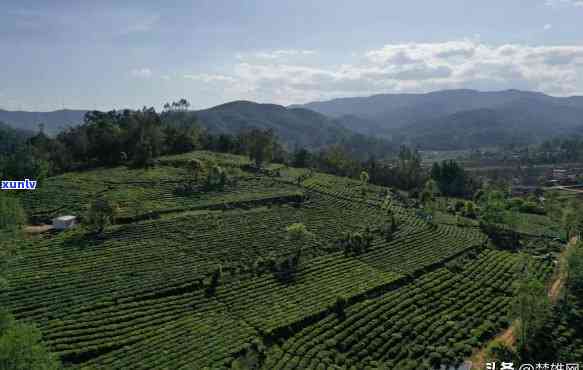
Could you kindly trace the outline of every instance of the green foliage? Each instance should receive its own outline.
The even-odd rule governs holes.
[[[480,216],[483,221],[489,223],[504,223],[504,215],[506,212],[506,207],[505,198],[503,193],[499,191],[490,191],[480,198],[480,210],[481,208]]]
[[[0,310],[0,368],[4,370],[48,370],[59,369],[60,367],[55,357],[48,352],[41,340],[41,334],[39,330],[33,326],[15,321],[10,315]]]
[[[306,226],[302,223],[295,223],[286,227],[286,232],[288,236],[291,241],[298,244],[298,246],[302,246],[310,239],[314,237],[312,233],[307,230]]]
[[[573,245],[567,255],[567,271],[568,277],[567,282],[569,290],[575,295],[579,296],[583,296],[583,242],[578,241],[574,246]]]
[[[202,134],[195,117],[182,108],[189,105],[184,99],[179,104],[159,115],[153,108],[105,112],[95,111],[87,112],[82,125],[69,128],[59,133],[56,138],[48,138],[42,131],[37,135],[29,139],[27,145],[20,146],[16,152],[6,158],[0,168],[6,177],[17,177],[42,178],[48,171],[52,174],[61,173],[79,167],[102,165],[115,165],[128,162],[139,167],[150,167],[154,164],[153,159],[163,154],[181,153],[199,148]]]
[[[421,165],[421,156],[418,151],[402,145],[399,152],[396,173],[398,180],[398,187],[405,190],[409,190],[420,186],[424,181],[424,174]]]
[[[227,177],[226,173],[223,168],[215,164],[210,170],[208,174],[207,181],[206,185],[208,189],[212,189],[223,190],[227,182]]]
[[[520,359],[518,354],[511,347],[500,341],[492,341],[486,348],[486,352],[485,357],[488,362],[509,362],[520,363]]]
[[[106,226],[109,225],[114,224],[117,211],[117,206],[113,204],[105,198],[100,198],[93,201],[90,206],[87,214],[86,221],[87,225],[94,231],[98,233],[102,233]]]
[[[562,211],[562,224],[565,231],[568,239],[581,229],[580,228],[583,224],[583,217],[582,208],[579,202],[575,201],[571,201]]]
[[[471,201],[468,201],[463,203],[462,215],[465,217],[475,219],[477,216],[477,211],[475,203]]]
[[[353,255],[351,256],[359,255],[366,252],[371,248],[373,239],[373,235],[371,229],[367,227],[361,232],[345,232],[339,240],[339,245],[343,250],[345,255]],[[390,237],[392,238],[393,229],[390,229]]]
[[[470,197],[476,191],[479,186],[476,182],[457,162],[451,160],[441,162],[441,164],[437,162],[434,163],[431,170],[431,177],[437,184],[441,193],[448,196],[461,197]]]
[[[19,198],[8,194],[5,192],[0,192],[0,231],[6,230],[13,231],[18,229],[24,225],[26,221],[26,215],[23,209]]]
[[[294,152],[292,161],[292,165],[295,167],[305,168],[310,167],[311,161],[311,154],[308,150],[304,148],[300,148]]]
[[[550,304],[544,284],[531,275],[527,275],[518,281],[516,289],[516,296],[513,302],[511,311],[513,315],[518,321],[518,345],[520,354],[524,356],[529,350],[546,321],[550,315]]]
[[[48,175],[49,169],[49,162],[46,160],[35,156],[34,149],[31,145],[21,145],[16,148],[15,152],[0,159],[0,177],[4,180],[21,180],[28,179],[40,181],[44,179]]]
[[[242,141],[251,160],[255,162],[256,167],[261,168],[264,163],[271,161],[274,153],[273,152],[276,141],[273,130],[268,129],[264,130],[254,128],[241,134]]]
[[[333,145],[319,152],[316,158],[318,168],[322,171],[341,176],[346,176],[357,177],[359,174],[360,164],[351,157],[349,152],[344,149],[341,145]]]

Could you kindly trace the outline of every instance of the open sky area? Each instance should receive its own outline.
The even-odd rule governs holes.
[[[424,92],[442,89],[469,88],[484,90],[518,89],[539,91],[556,96],[583,95],[583,0],[525,0],[363,1],[311,0],[281,1],[264,0],[130,1],[24,1],[0,1],[0,41],[3,59],[0,70],[0,108],[44,111],[65,108],[88,109],[138,108],[145,105],[160,108],[164,102],[186,97],[196,109],[241,99],[288,105],[345,96],[361,96],[379,93]]]

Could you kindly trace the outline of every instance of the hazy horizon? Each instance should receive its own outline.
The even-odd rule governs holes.
[[[48,112],[61,109],[110,109],[119,107],[138,108],[145,105],[160,108],[163,103],[184,97],[192,103],[192,109],[203,109],[234,100],[245,100],[286,105],[344,97],[367,96],[382,93],[415,93],[462,88],[490,91],[513,89],[538,91],[554,96],[583,95],[583,31],[579,26],[583,10],[583,1],[577,0],[495,1],[477,4],[457,0],[437,3],[416,1],[393,3],[375,1],[364,4],[338,4],[333,1],[281,3],[256,0],[244,3],[221,1],[177,2],[171,7],[152,1],[118,3],[107,1],[92,4],[63,1],[29,1],[0,4],[0,40],[8,60],[0,71],[0,109]]]
[[[460,89],[444,89],[442,90],[436,90],[418,93],[414,92],[398,93],[386,92],[388,93],[380,93],[371,95],[353,96],[341,96],[333,98],[312,101],[306,103],[323,102],[338,99],[349,99],[355,97],[361,97],[365,98],[380,95],[403,94],[426,94],[450,91],[465,90],[475,91],[481,93],[501,93],[507,91],[516,90],[518,89],[492,90]],[[206,107],[194,108],[191,107],[190,110],[203,110],[213,108],[225,104],[237,101],[247,101],[260,104],[272,104],[281,105],[287,107],[305,104],[303,103],[295,103],[286,105],[282,104],[278,104],[271,102],[261,102],[245,99],[232,100],[218,103],[218,104]],[[80,108],[71,108],[65,107],[64,109],[61,107],[55,109],[42,111],[37,111],[13,109],[6,109],[0,106],[0,110],[12,112],[46,113],[71,110],[69,111],[90,110],[92,109]],[[539,91],[521,90],[517,90],[519,91],[533,93],[540,93],[552,97],[564,98],[583,97],[583,95],[578,95],[560,96],[544,93]],[[140,109],[143,107],[109,107],[101,111],[121,110],[128,109]],[[163,103],[151,105],[153,107],[158,111],[162,110]]]

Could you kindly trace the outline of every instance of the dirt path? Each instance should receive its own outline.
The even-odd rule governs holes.
[[[572,237],[566,247],[561,253],[558,260],[558,269],[557,274],[554,279],[549,289],[549,297],[552,304],[556,303],[559,297],[566,278],[566,270],[565,268],[567,251],[578,242],[577,237]]]
[[[36,226],[28,226],[24,227],[24,229],[25,233],[30,234],[36,234],[48,231],[49,230],[53,229],[53,226],[51,225],[40,225]]]
[[[552,190],[559,190],[572,192],[579,193],[583,193],[583,189],[579,188],[575,188],[567,186],[557,186],[549,188]]]
[[[486,349],[488,345],[493,342],[500,342],[511,348],[515,348],[516,340],[514,333],[515,332],[517,323],[513,322],[510,327],[498,335],[487,344],[482,347],[482,349],[475,353],[469,360],[472,364],[472,369],[482,370],[486,368]],[[567,250],[577,242],[577,237],[572,237],[566,247],[561,253],[559,257],[559,268],[557,273],[549,287],[548,293],[551,303],[556,303],[560,295],[560,293],[564,284],[565,275],[565,271],[564,267]]]

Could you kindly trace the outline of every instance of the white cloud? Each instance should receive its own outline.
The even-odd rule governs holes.
[[[315,50],[289,49],[278,49],[280,50],[263,51],[259,51],[251,53],[240,53],[236,55],[237,59],[242,60],[251,60],[255,59],[262,60],[277,60],[289,58],[307,56],[316,54]]]
[[[354,62],[349,64],[335,65],[316,64],[317,60],[310,59],[309,63],[293,60],[269,59],[246,59],[238,58],[232,70],[226,75],[201,74],[183,76],[187,78],[205,82],[205,88],[214,88],[226,99],[243,99],[288,104],[346,96],[360,96],[390,92],[424,92],[441,89],[472,88],[481,90],[524,89],[540,91],[554,95],[570,95],[583,94],[583,46],[574,45],[554,46],[533,46],[518,44],[492,45],[475,38],[437,43],[416,43],[390,44],[358,54],[353,58]]]
[[[552,27],[552,25],[550,24],[545,24],[543,27],[544,30],[550,30]]]
[[[130,76],[134,78],[143,79],[147,79],[151,77],[152,77],[152,71],[148,68],[135,68],[137,69],[132,69],[130,72]]]
[[[236,81],[234,77],[229,76],[217,74],[208,74],[202,73],[204,74],[185,74],[183,77],[186,79],[204,82],[206,83],[217,82],[226,82],[228,83]]]
[[[568,6],[583,7],[583,0],[546,0],[545,4],[548,6],[555,7]]]

